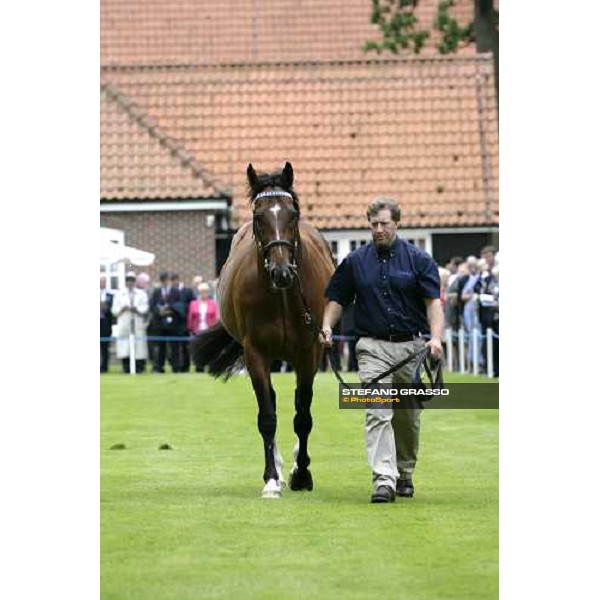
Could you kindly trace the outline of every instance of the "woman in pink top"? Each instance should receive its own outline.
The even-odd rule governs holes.
[[[220,317],[217,303],[210,296],[210,286],[206,283],[201,283],[198,287],[199,298],[193,300],[189,305],[187,317],[187,328],[190,333],[196,335],[212,326],[218,322]]]

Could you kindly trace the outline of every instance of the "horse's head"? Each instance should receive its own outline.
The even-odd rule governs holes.
[[[248,165],[247,171],[249,194],[253,209],[253,229],[255,239],[262,263],[274,286],[279,289],[286,289],[292,286],[300,250],[300,239],[298,226],[299,214],[298,198],[293,190],[293,169],[291,163],[287,162],[281,171],[265,174],[257,174],[252,165]]]

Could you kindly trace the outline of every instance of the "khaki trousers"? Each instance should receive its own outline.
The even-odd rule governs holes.
[[[367,459],[372,471],[374,488],[385,484],[395,490],[397,479],[411,479],[416,465],[419,446],[420,420],[421,409],[392,409],[383,404],[383,408],[366,408],[366,421],[365,431]],[[423,339],[406,342],[395,343],[369,338],[361,338],[356,347],[356,351],[361,382],[366,383],[413,353],[423,350],[425,343]],[[384,384],[409,383],[415,365],[416,359],[407,364],[399,370],[379,382]]]

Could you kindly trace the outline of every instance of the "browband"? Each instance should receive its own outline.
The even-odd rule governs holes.
[[[281,191],[277,190],[271,191],[265,191],[258,194],[253,198],[253,202],[261,198],[266,197],[287,197],[293,200],[293,196],[289,193],[282,190]]]

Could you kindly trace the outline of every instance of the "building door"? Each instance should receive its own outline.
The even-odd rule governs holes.
[[[216,253],[215,251],[216,263],[216,269],[215,274],[219,275],[221,269],[228,257],[232,241],[236,231],[230,230],[228,231],[223,231],[215,233]]]

